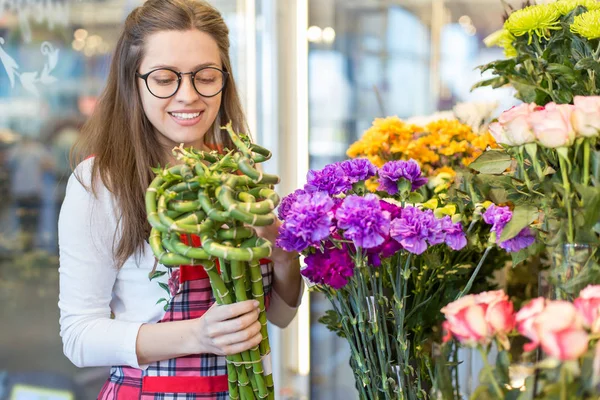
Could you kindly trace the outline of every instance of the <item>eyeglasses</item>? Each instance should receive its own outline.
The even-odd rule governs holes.
[[[158,98],[165,99],[171,97],[177,93],[184,75],[190,75],[193,86],[197,93],[204,97],[214,97],[222,91],[225,85],[228,73],[216,67],[205,67],[193,72],[182,73],[168,68],[162,68],[153,70],[143,75],[136,72],[136,76],[144,80],[149,91],[153,95]]]

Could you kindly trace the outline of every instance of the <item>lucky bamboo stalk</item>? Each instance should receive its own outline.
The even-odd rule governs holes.
[[[181,164],[170,167],[154,169],[156,176],[146,191],[145,200],[148,221],[152,227],[149,242],[153,252],[160,263],[168,267],[183,265],[202,265],[208,274],[217,304],[227,304],[252,298],[259,302],[262,340],[260,345],[243,353],[227,357],[228,361],[229,395],[233,399],[251,400],[258,398],[274,399],[273,379],[271,374],[265,374],[262,361],[269,354],[270,350],[266,326],[266,316],[260,259],[269,257],[271,253],[271,243],[256,236],[251,226],[267,226],[275,221],[273,211],[279,202],[279,197],[273,189],[273,185],[279,182],[279,178],[256,169],[255,164],[268,160],[272,155],[268,150],[249,142],[245,136],[236,134],[229,123],[225,128],[237,148],[228,150],[223,154],[176,147],[173,152]],[[181,243],[181,236],[195,234],[201,238],[201,248]],[[217,271],[214,262],[220,260],[221,274]]]

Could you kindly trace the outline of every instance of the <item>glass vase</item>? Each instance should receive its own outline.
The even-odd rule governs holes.
[[[571,301],[578,296],[580,290],[589,284],[598,281],[596,263],[597,246],[588,244],[576,243],[574,244],[564,244],[557,247],[551,252],[551,265],[547,271],[540,275],[539,286],[539,294],[542,296],[552,300],[566,300]]]

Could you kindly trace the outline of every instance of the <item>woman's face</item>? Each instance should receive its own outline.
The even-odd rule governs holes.
[[[212,97],[204,97],[196,91],[189,75],[183,75],[178,91],[171,97],[162,99],[155,96],[150,92],[143,79],[138,78],[138,86],[145,114],[156,130],[160,144],[168,151],[182,143],[187,147],[192,146],[197,149],[207,149],[204,145],[204,137],[217,117],[221,103],[222,93]],[[195,29],[185,31],[162,31],[148,36],[145,45],[145,54],[138,71],[142,75],[159,68],[168,68],[181,73],[194,72],[201,68],[209,66],[223,69],[218,46],[215,40],[209,35]],[[157,88],[157,92],[170,84],[168,73],[162,76],[154,73],[148,77],[149,84]],[[200,82],[209,82],[205,77],[198,74],[196,78],[197,88],[201,91]],[[210,79],[214,79],[215,70],[206,70]]]

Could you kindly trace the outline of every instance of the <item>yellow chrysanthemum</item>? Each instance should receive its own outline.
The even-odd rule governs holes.
[[[414,126],[407,124],[397,117],[391,117],[387,118],[379,118],[374,121],[372,127],[368,129],[360,140],[351,145],[346,154],[352,158],[363,156],[369,157],[381,155],[381,153],[390,153],[392,145],[397,141],[410,140],[413,134]]]
[[[589,40],[600,38],[600,9],[598,9],[581,14],[575,17],[573,22],[570,28],[571,32],[576,33],[583,37],[587,38]]]
[[[552,4],[557,8],[561,15],[565,15],[569,13],[579,6],[584,6],[588,11],[600,9],[600,3],[596,0],[559,0]]]
[[[517,37],[527,34],[530,36],[528,42],[530,45],[534,32],[540,39],[543,38],[549,39],[549,31],[560,29],[559,23],[559,19],[561,15],[558,9],[552,4],[545,4],[529,6],[512,13],[504,24],[504,28],[512,34]]]
[[[517,52],[513,45],[515,38],[508,30],[504,29],[500,29],[486,37],[484,40],[485,45],[488,47],[496,46],[504,48],[504,55],[508,58],[517,57]]]
[[[481,136],[474,132],[471,127],[454,120],[437,120],[424,127],[407,124],[395,116],[390,118],[376,119],[360,140],[353,144],[347,153],[351,157],[366,157],[375,165],[379,167],[391,160],[413,159],[419,163],[424,174],[430,177],[441,177],[440,190],[445,190],[455,174],[453,168],[459,168],[463,166],[462,159],[474,160],[485,149],[492,138],[489,134]]]

